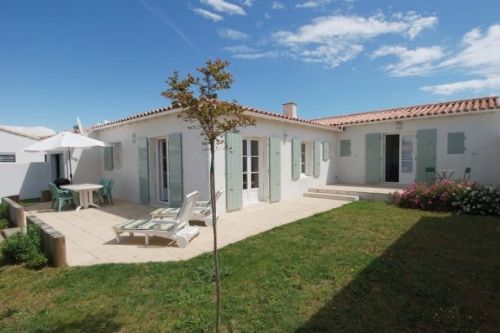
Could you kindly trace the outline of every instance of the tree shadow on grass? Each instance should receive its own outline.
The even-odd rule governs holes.
[[[47,327],[37,329],[36,332],[42,333],[77,332],[100,333],[104,333],[119,332],[122,325],[116,321],[114,312],[104,311],[99,313],[82,315],[81,317],[75,320],[71,320],[50,325]]]
[[[296,330],[297,333],[312,332],[500,332],[500,234],[497,230],[500,220],[495,218],[473,218],[462,216],[449,216],[445,217],[424,217],[380,256],[369,265],[307,321],[304,325]]]

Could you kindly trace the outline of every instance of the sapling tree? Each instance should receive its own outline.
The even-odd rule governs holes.
[[[184,78],[179,78],[179,74],[176,70],[169,78],[167,82],[169,88],[161,94],[170,99],[173,107],[181,110],[179,117],[189,123],[188,128],[199,129],[205,145],[209,145],[210,155],[210,192],[212,216],[213,244],[213,252],[216,302],[215,323],[216,332],[220,333],[221,315],[221,297],[217,239],[217,205],[215,197],[215,169],[214,160],[216,145],[221,144],[223,135],[228,132],[237,132],[238,128],[255,124],[255,119],[247,114],[244,108],[235,101],[224,101],[219,99],[219,92],[230,89],[233,81],[233,76],[227,69],[229,62],[218,59],[206,61],[205,66],[195,69],[198,73],[194,75],[189,74]]]

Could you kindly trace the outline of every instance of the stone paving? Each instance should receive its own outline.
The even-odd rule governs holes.
[[[151,237],[149,246],[145,248],[143,236],[137,235],[133,238],[123,233],[120,244],[116,242],[112,227],[128,219],[147,218],[154,208],[124,201],[116,201],[114,206],[104,206],[98,209],[91,208],[78,211],[66,210],[58,213],[50,209],[48,204],[39,204],[27,207],[26,215],[35,215],[43,221],[65,235],[66,241],[67,258],[69,266],[90,265],[108,263],[130,263],[185,260],[212,250],[212,228],[200,225],[200,235],[193,239],[186,248],[181,249],[169,240],[157,237]],[[301,198],[270,204],[264,203],[245,208],[239,211],[225,214],[219,218],[218,226],[219,248],[281,225],[286,224],[317,213],[339,207],[347,203],[343,201],[312,198]]]

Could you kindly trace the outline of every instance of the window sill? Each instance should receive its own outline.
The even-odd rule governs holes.
[[[301,173],[300,178],[301,179],[308,179],[313,177],[310,175],[305,174]]]

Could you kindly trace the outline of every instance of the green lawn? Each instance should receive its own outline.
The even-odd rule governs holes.
[[[223,331],[234,332],[498,332],[500,325],[500,220],[495,218],[458,216],[401,209],[381,203],[361,201],[278,228],[222,249],[221,254],[223,269]],[[5,332],[202,332],[211,331],[213,315],[210,256],[204,255],[185,262],[129,265],[104,265],[79,268],[28,270],[18,267],[0,266],[0,331]]]

